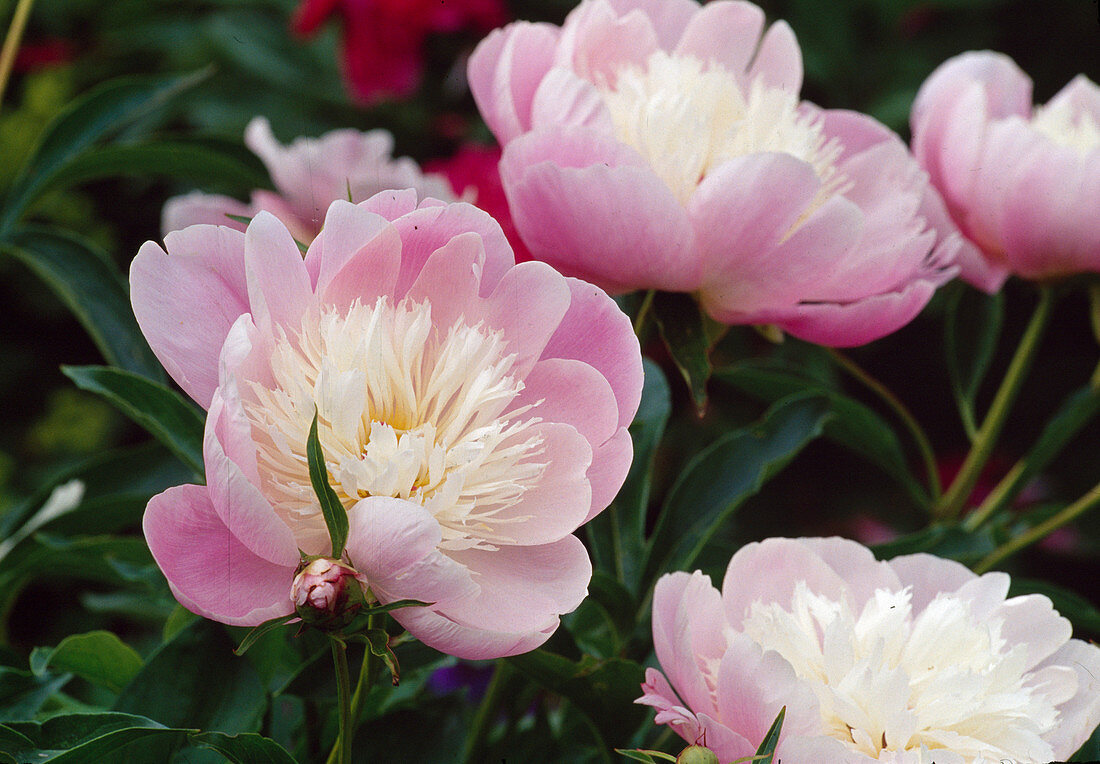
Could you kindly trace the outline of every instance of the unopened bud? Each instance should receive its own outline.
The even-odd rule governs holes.
[[[311,561],[298,572],[292,584],[291,595],[297,614],[305,622],[326,630],[335,630],[347,626],[366,602],[363,587],[354,569],[339,561],[327,558],[319,558]]]
[[[712,750],[700,745],[691,745],[683,750],[676,758],[677,764],[720,764],[720,760]]]

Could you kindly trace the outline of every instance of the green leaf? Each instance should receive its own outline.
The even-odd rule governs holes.
[[[708,541],[742,503],[778,472],[807,444],[819,435],[831,415],[828,398],[815,394],[801,394],[788,397],[773,405],[757,423],[725,435],[693,458],[673,486],[666,500],[648,546],[644,580],[648,583],[664,572],[676,570],[690,570],[696,558]]]
[[[348,532],[348,522],[347,513],[328,480],[328,473],[318,435],[318,414],[315,413],[308,436],[306,448],[309,473],[313,489],[319,501],[331,541],[331,556],[338,560],[342,555]]]
[[[364,631],[362,635],[371,653],[377,657],[381,658],[391,673],[392,685],[397,686],[400,682],[400,668],[396,656],[390,646],[390,637],[384,629],[377,628]]]
[[[712,369],[709,357],[709,344],[704,317],[697,303],[690,295],[680,293],[656,292],[652,308],[662,338],[687,384],[698,414],[702,417],[707,403],[706,385]]]
[[[215,150],[211,145],[178,141],[160,141],[135,144],[109,145],[91,149],[75,158],[50,178],[46,188],[70,186],[107,177],[124,176],[150,177],[161,176],[192,181],[206,189],[216,188],[247,191],[267,185],[267,180],[263,174],[232,156]]]
[[[173,390],[132,372],[100,366],[63,366],[62,370],[80,389],[101,395],[134,421],[145,429],[200,476],[204,474],[202,449],[204,425],[204,418],[199,409]]]
[[[238,656],[244,655],[252,645],[269,632],[285,625],[297,617],[295,613],[291,613],[286,615],[276,617],[268,620],[250,629],[240,643],[234,650],[234,654]]]
[[[191,741],[203,747],[215,750],[223,755],[231,764],[296,764],[295,759],[281,746],[273,740],[254,733],[246,733],[232,736],[216,732],[204,732],[190,735]]]
[[[208,75],[207,71],[187,75],[121,78],[101,85],[75,101],[44,130],[40,143],[30,157],[13,185],[0,215],[0,232],[9,230],[32,202],[47,188],[54,177],[70,162],[101,139],[159,108],[176,95],[192,87]]]
[[[968,435],[973,439],[977,430],[977,415],[975,409],[975,399],[996,350],[1004,315],[1004,293],[986,295],[978,290],[960,285],[947,304],[945,345],[949,375],[958,408]]]
[[[609,658],[619,653],[622,646],[631,636],[635,627],[636,598],[620,583],[602,571],[594,571],[589,587],[589,595],[574,612],[564,617],[564,622],[580,648],[585,652],[598,657]]]
[[[638,697],[638,689],[644,678],[644,669],[639,663],[617,658],[598,661],[587,657],[578,663],[540,649],[505,659],[538,684],[563,696],[589,717],[605,743],[628,739],[646,717],[647,711],[633,702]]]
[[[27,671],[0,666],[0,722],[31,718],[36,714],[45,702],[71,679],[70,675],[39,677]]]
[[[150,656],[143,668],[117,699],[114,710],[126,713],[140,713],[167,726],[178,728],[194,728],[231,734],[258,730],[267,706],[267,695],[259,676],[248,661],[233,655],[234,644],[223,626],[203,619],[189,625]]]
[[[783,723],[785,717],[786,705],[779,712],[762,741],[756,752],[754,759],[758,764],[772,764],[776,748],[779,742]]]
[[[0,250],[18,259],[38,275],[76,316],[109,363],[157,381],[164,381],[164,372],[144,339],[133,315],[124,282],[105,254],[88,241],[69,234],[38,226],[24,226],[13,232],[6,241],[0,241]]]
[[[997,548],[997,541],[993,538],[991,529],[988,525],[976,532],[968,532],[958,525],[936,525],[885,543],[873,546],[872,550],[878,559],[888,560],[897,556],[924,552],[955,560],[966,565],[973,565]]]
[[[655,455],[671,411],[671,394],[666,378],[658,365],[647,358],[643,360],[644,382],[640,405],[629,430],[633,444],[633,460],[623,486],[609,508],[600,514],[586,525],[595,568],[619,580],[631,591],[637,593],[644,554],[647,514]]]
[[[48,669],[64,672],[70,672],[87,680],[117,693],[139,672],[143,664],[141,656],[113,633],[105,631],[94,631],[88,633],[68,636],[55,647],[37,647],[32,652],[29,660],[32,671],[42,677]]]
[[[10,751],[11,755],[21,764],[36,762],[52,762],[60,764],[121,763],[133,761],[167,761],[170,754],[185,738],[186,730],[171,729],[138,714],[109,713],[79,713],[58,715],[41,722],[21,722],[8,724],[9,728],[29,742],[31,746]]]
[[[772,366],[765,362],[747,362],[716,370],[714,377],[756,398],[771,402],[799,392],[813,392],[827,397],[834,416],[825,425],[824,436],[845,447],[878,466],[901,485],[919,506],[926,507],[930,500],[925,490],[911,473],[901,442],[893,428],[881,417],[867,406],[826,386],[822,382],[789,369]]]

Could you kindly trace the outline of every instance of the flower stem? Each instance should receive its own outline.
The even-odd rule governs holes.
[[[372,686],[374,672],[376,663],[374,654],[367,645],[351,703],[351,721],[352,725],[358,726],[363,703]],[[376,615],[371,615],[368,619],[368,631],[376,628]]]
[[[1091,489],[1075,502],[1026,532],[1010,540],[992,552],[975,566],[974,571],[979,574],[987,572],[1006,558],[1047,536],[1051,533],[1072,521],[1084,513],[1100,505],[1100,483]]]
[[[499,705],[503,689],[507,683],[511,669],[504,660],[498,660],[488,687],[477,711],[471,727],[467,735],[462,761],[470,763],[487,734],[488,728]]]
[[[828,351],[833,358],[847,373],[874,393],[892,409],[910,432],[920,453],[925,468],[929,490],[934,502],[939,499],[941,490],[934,452],[927,436],[907,407],[882,383],[844,354],[834,348],[829,348]]]
[[[339,734],[329,759],[339,764],[351,764],[352,737],[350,677],[346,652],[346,644],[334,638],[330,641],[336,672],[339,713]]]
[[[34,0],[19,0],[16,8],[0,54],[0,110],[2,110],[2,100],[22,38],[23,34]]]
[[[1044,284],[1039,286],[1039,301],[985,418],[977,433],[967,457],[951,485],[934,506],[934,515],[941,520],[953,520],[958,516],[977,482],[983,469],[992,453],[1005,422],[1039,346],[1041,338],[1050,316],[1054,300],[1054,290],[1052,286]]]
[[[642,332],[657,290],[649,290],[644,297],[637,314],[633,326],[634,332],[640,342],[642,339]]]

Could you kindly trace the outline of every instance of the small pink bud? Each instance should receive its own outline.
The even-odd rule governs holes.
[[[701,745],[695,745],[687,746],[677,757],[676,760],[677,764],[720,764],[718,756],[711,750]]]
[[[329,558],[318,558],[311,561],[299,570],[292,584],[291,595],[297,614],[305,622],[326,630],[335,630],[347,625],[366,602],[363,585],[359,580],[357,571],[345,564]]]

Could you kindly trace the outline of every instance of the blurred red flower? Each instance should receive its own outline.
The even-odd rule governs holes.
[[[506,22],[509,18],[501,0],[305,0],[298,7],[291,22],[293,31],[302,36],[312,35],[334,13],[340,16],[343,26],[342,48],[344,78],[354,97],[365,104],[411,93],[419,82],[424,64],[424,42],[429,34],[458,32],[467,28],[481,34]]]

